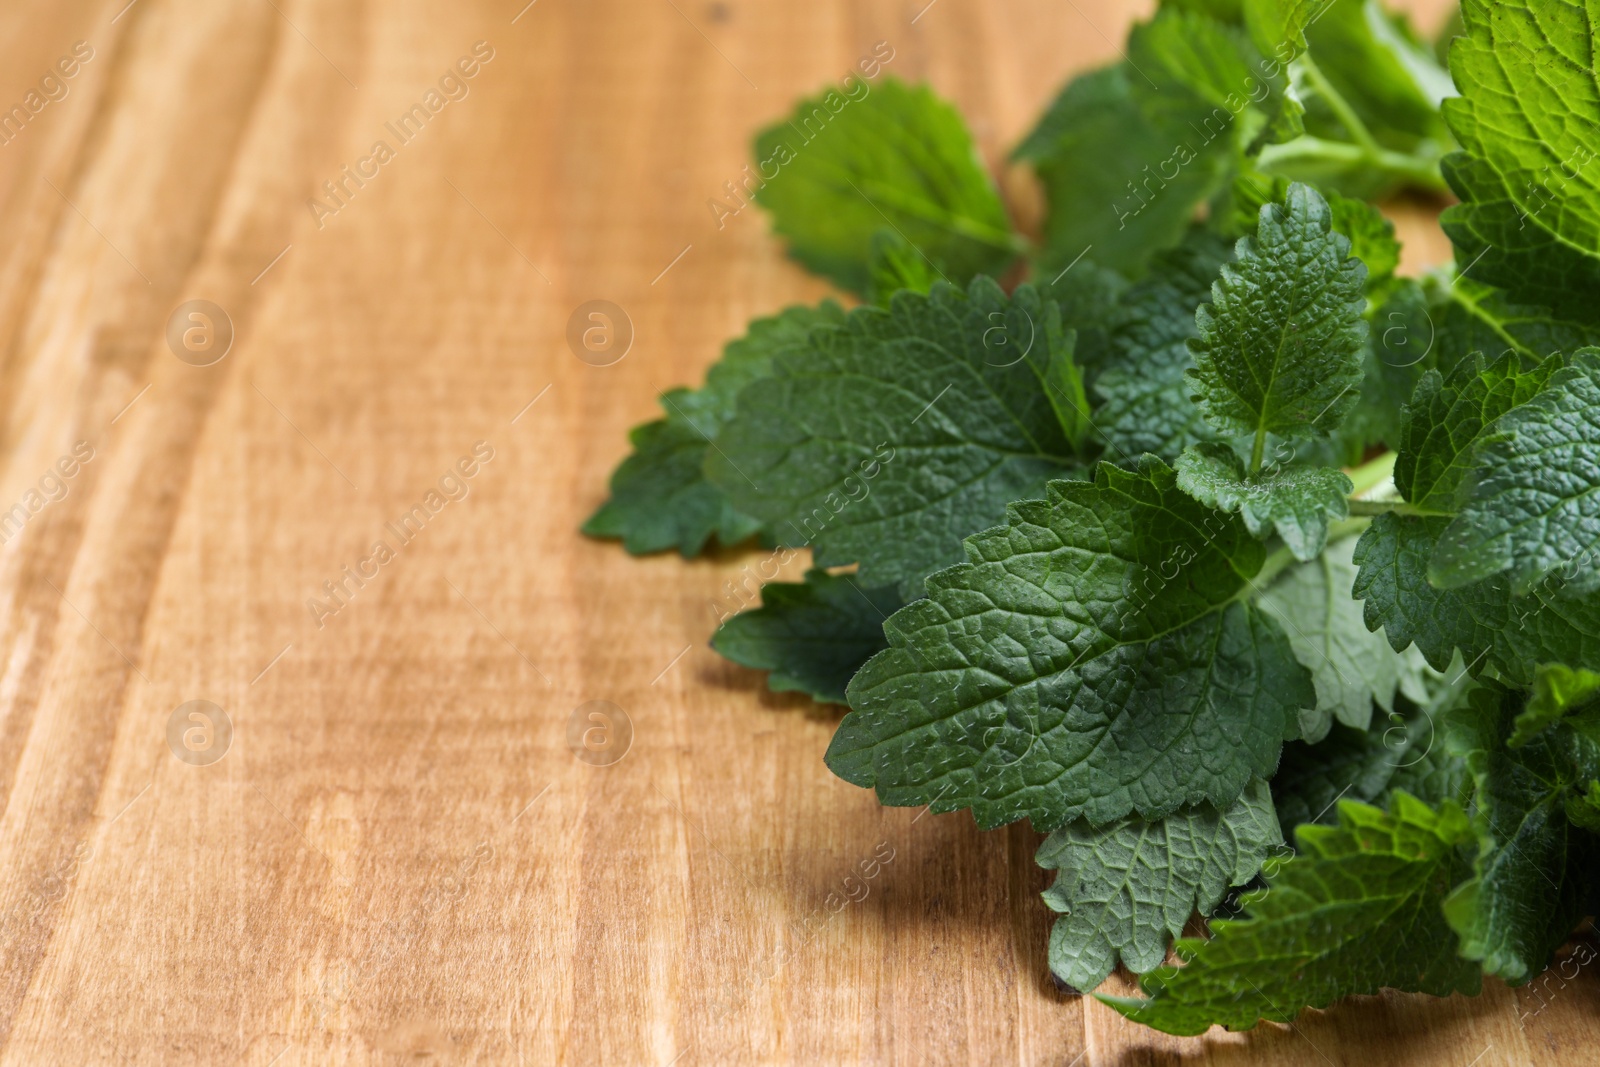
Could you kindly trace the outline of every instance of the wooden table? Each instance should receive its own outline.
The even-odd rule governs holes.
[[[1173,1041],[1051,988],[1033,831],[975,832],[969,817],[882,808],[821,763],[836,714],[784,696],[707,650],[716,605],[752,555],[637,560],[575,534],[658,390],[692,381],[750,318],[827,292],[786,260],[755,210],[716,223],[707,205],[741,169],[753,130],[887,40],[895,75],[928,80],[960,104],[995,167],[1066,75],[1109,56],[1142,5],[1112,0],[807,0],[569,0],[312,4],[303,0],[122,0],[62,6],[33,0],[0,7],[0,100],[9,107],[54,70],[45,104],[0,151],[1,512],[0,627],[0,1039],[5,1063],[464,1063],[1127,1064],[1168,1063],[1505,1064],[1594,1062],[1596,968],[1544,997],[1495,985],[1480,1000],[1384,998],[1246,1034]],[[623,307],[636,334],[625,359],[607,367],[579,361],[565,341],[573,309],[597,298]],[[624,708],[634,734],[625,760],[591,766],[568,747],[569,720],[591,699]],[[421,131],[404,142],[387,131],[453,69],[471,69]],[[1007,172],[1007,192],[1031,213],[1028,178]],[[420,505],[426,528],[404,539],[391,528]]]

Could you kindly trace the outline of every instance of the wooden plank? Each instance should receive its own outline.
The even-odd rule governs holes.
[[[1022,205],[1030,187],[1004,156],[1069,73],[1109,57],[1143,4],[1104,0],[643,3],[615,0],[369,5],[120,0],[66,10],[34,0],[0,10],[0,102],[18,99],[81,39],[94,55],[0,156],[0,513],[81,441],[93,454],[0,550],[0,1040],[4,1063],[367,1063],[420,1054],[463,1063],[1252,1063],[1587,1063],[1599,990],[1590,967],[1540,993],[1493,988],[1479,1001],[1382,998],[1247,1035],[1167,1040],[1053,989],[1043,959],[1049,921],[1026,827],[979,835],[968,817],[883,808],[821,765],[835,717],[719,660],[704,643],[757,553],[637,560],[575,534],[658,390],[697,378],[749,318],[828,291],[787,262],[754,210],[718,222],[706,204],[741,172],[752,130],[886,40],[896,75],[929,80],[968,114],[984,154]],[[634,347],[614,366],[589,366],[566,347],[568,316],[590,299],[613,300],[632,319]],[[590,766],[568,748],[569,720],[592,699],[625,708],[634,738],[620,763]],[[179,360],[166,339],[172,310],[193,299],[222,307],[235,337],[220,361]],[[175,709],[200,699],[226,712],[233,739],[214,763],[181,763],[167,743]],[[467,89],[403,144],[389,129],[480,41]],[[343,176],[383,138],[395,153],[359,186]],[[394,531],[420,505],[427,523],[415,536]],[[363,565],[380,539],[393,557]]]

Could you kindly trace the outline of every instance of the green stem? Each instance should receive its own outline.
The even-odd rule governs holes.
[[[1374,154],[1361,146],[1341,141],[1332,141],[1310,135],[1304,135],[1283,143],[1263,146],[1256,165],[1263,171],[1269,173],[1293,172],[1310,164],[1335,163],[1345,166],[1367,164],[1377,167],[1421,188],[1441,193],[1450,191],[1438,169],[1438,151],[1411,155],[1381,148]]]
[[[1352,107],[1328,80],[1308,52],[1299,57],[1298,62],[1311,85],[1330,107],[1356,143],[1371,158],[1377,159],[1385,150],[1380,146]]]
[[[1263,423],[1258,428],[1255,435],[1248,475],[1251,479],[1259,473],[1262,463],[1267,433],[1266,427]]]

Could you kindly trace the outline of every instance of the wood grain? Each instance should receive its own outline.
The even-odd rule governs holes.
[[[693,380],[750,318],[827,292],[785,259],[754,210],[717,225],[705,202],[742,168],[751,132],[885,39],[900,77],[929,80],[968,114],[983,150],[1026,213],[1028,182],[1003,157],[1068,73],[1109,57],[1141,5],[1118,0],[756,3],[751,0],[501,0],[452,4],[170,0],[57,5],[31,0],[0,7],[0,104],[18,100],[80,39],[94,56],[0,153],[0,513],[24,500],[78,441],[94,453],[0,549],[0,1040],[4,1063],[620,1063],[1176,1064],[1181,1063],[1494,1064],[1592,1063],[1600,989],[1591,967],[1540,995],[1493,986],[1480,1000],[1379,998],[1249,1034],[1170,1040],[1052,989],[1044,962],[1048,917],[1026,827],[979,835],[967,817],[886,808],[829,774],[820,760],[835,718],[709,652],[714,611],[755,555],[636,559],[575,534],[659,390]],[[494,49],[467,87],[329,216],[307,206],[480,40]],[[174,307],[199,298],[224,308],[236,334],[225,359],[203,367],[176,359],[165,337]],[[625,360],[596,368],[565,344],[568,315],[592,298],[624,307],[636,334]],[[579,762],[566,740],[573,709],[598,698],[625,708],[635,732],[625,759],[606,767]],[[223,758],[198,767],[176,759],[166,740],[173,710],[194,699],[221,706],[235,731]],[[493,454],[406,544],[389,531],[481,442]],[[343,576],[382,538],[395,553],[361,584]],[[306,601],[343,580],[349,603],[315,614]]]

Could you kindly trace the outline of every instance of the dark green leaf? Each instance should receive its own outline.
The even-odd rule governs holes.
[[[1542,391],[1552,372],[1563,364],[1555,358],[1522,372],[1519,357],[1509,353],[1488,364],[1481,354],[1458,363],[1448,378],[1430,370],[1420,381],[1402,415],[1401,441],[1394,473],[1395,486],[1417,508],[1453,515],[1464,502],[1462,497],[1475,460],[1475,446],[1502,416]]]
[[[982,828],[1029,816],[1036,828],[1052,829],[1080,816],[1098,825],[1133,812],[1153,820],[1191,803],[1232,804],[1251,778],[1270,775],[1283,740],[1295,736],[1298,709],[1315,705],[1315,690],[1278,626],[1241,598],[1261,568],[1265,551],[1237,519],[1203,507],[1177,489],[1172,470],[1148,456],[1134,473],[1101,462],[1092,482],[1052,481],[1046,501],[1025,501],[1009,507],[1007,525],[966,539],[967,561],[927,580],[928,597],[892,616],[884,628],[891,647],[870,661],[849,686],[851,708],[828,750],[828,765],[848,782],[875,787],[886,805],[931,804],[935,812],[969,807]]]
[[[807,347],[775,361],[772,377],[756,382],[740,395],[737,416],[725,426],[707,463],[707,474],[740,510],[762,519],[785,544],[811,544],[818,567],[860,564],[860,580],[870,587],[898,585],[907,600],[920,595],[922,577],[961,558],[961,538],[1002,520],[1007,502],[1042,495],[1046,481],[1076,467],[1072,449],[1044,384],[1053,362],[1071,352],[1071,335],[1062,335],[1057,308],[1025,285],[1009,300],[994,281],[979,277],[967,295],[940,282],[929,295],[899,292],[886,310],[867,306],[851,312],[842,328],[815,331]]]
[[[1478,966],[1457,956],[1456,941],[1440,910],[1444,897],[1466,872],[1457,846],[1471,834],[1466,817],[1451,803],[1436,812],[1407,794],[1396,793],[1387,812],[1348,800],[1339,803],[1339,826],[1301,826],[1296,833],[1299,855],[1276,867],[1265,890],[1241,898],[1248,919],[1213,922],[1211,940],[1183,939],[1174,946],[1187,965],[1159,970],[1142,979],[1147,999],[1098,997],[1132,1019],[1173,1034],[1200,1034],[1214,1024],[1246,1030],[1261,1020],[1291,1022],[1305,1007],[1322,1008],[1347,995],[1376,993],[1383,988],[1442,995],[1479,992],[1481,976]]]
[[[1484,970],[1519,985],[1537,975],[1584,914],[1592,892],[1589,882],[1600,854],[1600,839],[1569,824],[1565,801],[1600,774],[1600,744],[1560,724],[1514,751],[1505,747],[1512,719],[1522,708],[1524,695],[1492,684],[1473,693],[1467,706],[1451,715],[1446,733],[1452,750],[1464,757],[1476,784],[1473,824],[1481,842],[1474,877],[1456,890],[1444,905],[1445,914],[1461,938],[1462,955],[1483,961]]]
[[[1477,445],[1472,481],[1464,507],[1440,540],[1429,569],[1429,580],[1450,589],[1507,571],[1514,591],[1521,595],[1559,569],[1576,591],[1593,591],[1600,583],[1600,567],[1595,566],[1600,543],[1600,349],[1584,349],[1573,355],[1569,365],[1553,373],[1542,392],[1499,418],[1492,434]]]
[[[762,587],[762,607],[740,613],[723,624],[712,639],[712,647],[733,662],[769,672],[768,685],[772,691],[802,691],[820,701],[843,704],[847,682],[868,659],[888,645],[881,628],[885,618],[903,605],[895,589],[863,589],[852,574],[833,576],[822,570],[811,570],[802,583],[768,583]]]
[[[1473,673],[1492,667],[1508,680],[1528,685],[1536,663],[1557,661],[1578,667],[1600,670],[1600,598],[1581,594],[1554,582],[1544,583],[1525,596],[1513,597],[1508,578],[1503,574],[1453,590],[1438,590],[1427,581],[1428,563],[1449,519],[1388,514],[1376,517],[1358,543],[1354,557],[1359,569],[1353,596],[1364,601],[1364,619],[1369,629],[1383,628],[1392,647],[1401,650],[1414,642],[1433,668],[1444,671],[1457,649]]]
[[[1264,538],[1276,532],[1298,560],[1307,561],[1319,556],[1326,542],[1330,523],[1348,517],[1347,496],[1354,487],[1346,474],[1328,467],[1290,466],[1273,468],[1251,477],[1246,475],[1243,462],[1228,444],[1201,444],[1188,447],[1177,463],[1178,486],[1205,505],[1227,512],[1240,512],[1252,534]]]
[[[1154,257],[1147,278],[1129,288],[1123,296],[1111,338],[1110,357],[1093,387],[1104,401],[1094,414],[1094,426],[1105,438],[1109,458],[1127,467],[1146,451],[1170,463],[1175,462],[1186,446],[1216,437],[1191,399],[1185,372],[1193,365],[1187,342],[1197,336],[1194,311],[1206,299],[1222,265],[1232,259],[1232,244],[1208,230],[1194,229],[1179,246]]]
[[[733,413],[737,394],[746,385],[769,374],[775,357],[802,349],[813,326],[842,323],[845,314],[831,299],[814,308],[793,306],[775,316],[752,321],[746,335],[727,344],[721,360],[709,369],[705,386],[697,391],[676,388],[660,398],[668,418],[637,426],[629,436],[635,450],[613,474],[610,499],[584,524],[583,532],[594,537],[621,537],[628,552],[639,555],[677,547],[685,558],[698,554],[713,534],[724,545],[733,545],[753,535],[761,522],[731,506],[723,493],[706,480],[703,469],[710,443]]]
[[[1153,823],[1131,816],[1099,828],[1078,820],[1054,832],[1040,847],[1035,861],[1043,868],[1060,872],[1043,899],[1059,916],[1052,927],[1049,966],[1058,979],[1082,991],[1096,987],[1120,961],[1132,971],[1147,972],[1161,963],[1170,939],[1179,933],[1194,911],[1210,914],[1230,887],[1243,885],[1254,877],[1282,837],[1266,783],[1256,779],[1225,812],[1209,805],[1189,806]]]
[[[1262,208],[1256,237],[1241,239],[1235,263],[1223,267],[1209,302],[1196,312],[1199,338],[1190,343],[1196,366],[1187,376],[1196,399],[1211,425],[1224,434],[1254,434],[1260,443],[1268,432],[1283,435],[1323,434],[1337,427],[1360,394],[1362,345],[1367,333],[1363,319],[1365,267],[1348,257],[1349,239],[1331,230],[1331,214],[1325,201],[1312,189],[1298,184],[1291,186],[1284,205]]]

